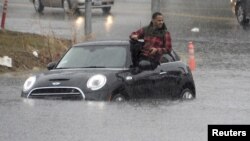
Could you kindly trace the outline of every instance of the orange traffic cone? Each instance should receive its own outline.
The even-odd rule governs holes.
[[[190,41],[188,44],[188,48],[189,56],[188,64],[192,72],[193,71],[194,71],[196,67],[196,63],[194,53],[194,47],[193,42]]]

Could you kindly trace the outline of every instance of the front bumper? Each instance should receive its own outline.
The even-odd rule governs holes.
[[[31,90],[28,92],[22,92],[21,96],[27,98],[47,99],[65,99],[84,100],[93,100],[97,101],[102,100],[106,101],[110,100],[110,96],[111,96],[110,92],[108,90],[104,90],[94,91],[83,93],[85,92],[81,89],[76,87],[38,87],[40,88],[35,88]]]
[[[99,1],[94,2],[96,1],[92,1],[92,8],[100,8],[111,7],[114,3],[114,1],[107,1],[105,2],[106,1],[102,2],[104,1],[97,2]],[[80,2],[79,4],[78,2],[78,8],[81,9],[85,9],[85,3],[84,2]]]

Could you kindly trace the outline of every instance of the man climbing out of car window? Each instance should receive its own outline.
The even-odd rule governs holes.
[[[149,25],[142,28],[137,31],[131,33],[130,38],[133,41],[139,41],[137,40],[142,39],[144,40],[144,44],[141,50],[141,55],[140,53],[139,61],[145,60],[150,61],[153,70],[154,69],[160,64],[160,58],[161,60],[163,54],[168,53],[170,53],[172,49],[171,37],[164,22],[164,19],[162,13],[158,12],[156,12],[152,15],[152,19]]]

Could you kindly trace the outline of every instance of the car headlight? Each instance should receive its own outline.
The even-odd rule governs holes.
[[[28,78],[25,82],[23,87],[23,91],[27,91],[32,88],[36,81],[36,76],[32,76]]]
[[[87,88],[88,88],[94,91],[95,90],[101,89],[106,83],[106,76],[105,76],[101,74],[96,74],[98,75],[95,75],[89,78],[89,80],[87,82]]]

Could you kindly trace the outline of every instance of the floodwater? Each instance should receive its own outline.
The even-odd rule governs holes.
[[[197,97],[195,100],[183,102],[178,101],[158,100],[150,100],[132,101],[120,103],[81,101],[42,100],[24,99],[20,97],[23,82],[32,72],[0,74],[0,139],[7,141],[31,141],[35,140],[40,141],[48,140],[59,141],[80,141],[84,140],[89,141],[115,141],[119,140],[130,141],[150,141],[154,140],[161,141],[207,141],[207,126],[210,124],[250,124],[250,94],[249,90],[250,82],[250,45],[249,40],[250,32],[248,28],[244,29],[237,23],[236,19],[232,14],[228,1],[221,0],[216,4],[209,3],[213,0],[204,1],[192,0],[166,0],[162,5],[166,8],[162,10],[166,15],[166,22],[171,33],[173,41],[173,47],[180,55],[184,63],[188,61],[187,45],[189,41],[193,41],[195,48],[196,69],[193,73],[196,85]],[[98,32],[97,28],[94,31],[97,39],[102,38],[106,39],[112,37],[126,38],[129,33],[143,25],[147,24],[150,7],[145,5],[148,3],[141,0],[132,5],[129,0],[117,2],[112,12],[113,18],[113,23],[108,32]],[[94,27],[99,27],[104,26],[105,16],[101,16],[98,10],[94,12]],[[13,17],[6,26],[11,29],[23,30],[27,28],[13,25],[11,21],[19,20],[12,14]],[[52,16],[49,14],[54,12],[53,9],[48,9],[40,19],[42,23]],[[177,3],[185,2],[190,7],[192,5],[194,9],[182,6]],[[196,26],[200,31],[196,33],[189,31]],[[51,23],[58,22],[64,23],[61,19],[49,22]],[[56,13],[61,13],[60,9],[55,9]],[[131,20],[130,24],[123,22]],[[61,30],[54,27],[56,32]],[[126,11],[126,7],[133,9]],[[133,15],[135,9],[139,11]],[[22,13],[29,13],[25,9]],[[25,14],[27,19],[33,20]],[[41,25],[46,27],[46,23]],[[187,2],[193,2],[193,5]],[[137,26],[133,23],[139,23]],[[134,5],[134,8],[129,6]]]
[[[134,101],[122,103],[99,102],[87,101],[71,101],[49,100],[37,100],[20,98],[21,85],[21,81],[15,77],[5,76],[1,76],[1,80],[0,119],[0,132],[1,140],[7,140],[11,141],[18,140],[24,140],[29,141],[36,140],[40,141],[47,140],[56,140],[60,141],[73,140],[106,140],[110,141],[121,140],[163,140],[187,140],[194,141],[207,140],[207,124],[249,124],[250,107],[249,102],[249,90],[250,76],[249,72],[242,71],[220,70],[206,72],[205,70],[196,70],[194,74],[197,90],[197,99],[185,102],[161,100],[150,100]]]

